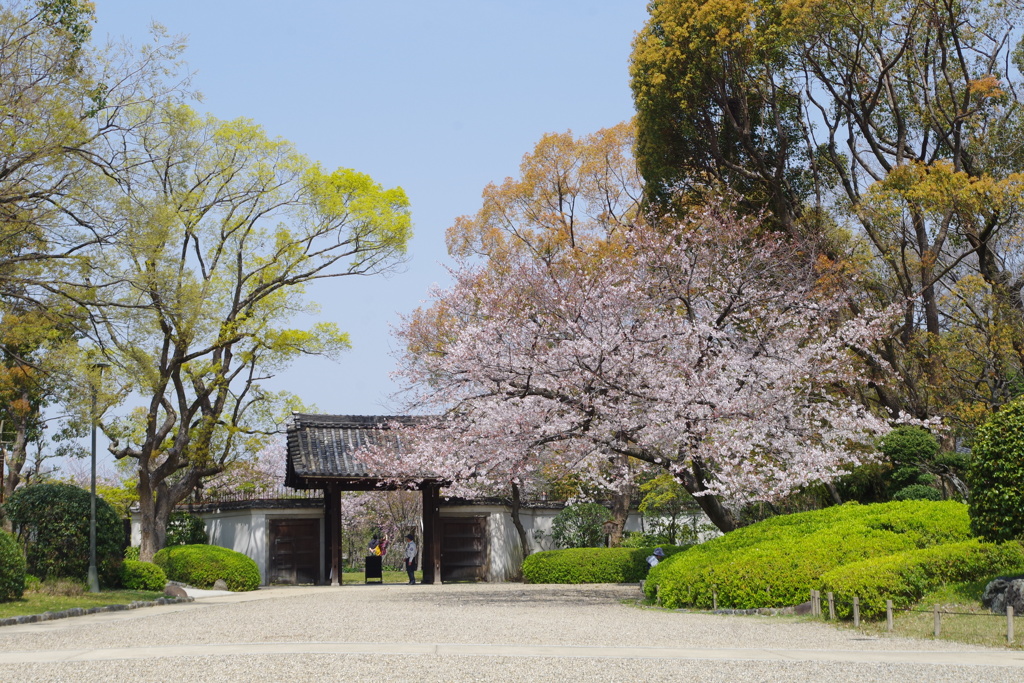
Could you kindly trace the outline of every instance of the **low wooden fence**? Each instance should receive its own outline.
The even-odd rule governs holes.
[[[909,608],[901,611],[908,613],[932,613],[934,618],[934,637],[939,637],[941,633],[943,615],[956,616],[967,616],[987,618],[1004,618],[1003,615],[992,613],[956,612],[941,609],[936,603],[931,610],[925,610]],[[1005,616],[1007,644],[1013,644],[1015,640],[1014,629],[1014,610],[1012,605],[1007,605],[1007,611]],[[822,600],[821,592],[817,590],[810,590],[811,616],[823,617]],[[860,623],[860,597],[854,596],[852,600],[852,611],[854,627],[859,629]],[[886,618],[887,630],[891,632],[894,628],[894,610],[892,600],[886,600]],[[828,610],[828,617],[831,621],[836,619],[834,592],[828,591],[825,597]]]

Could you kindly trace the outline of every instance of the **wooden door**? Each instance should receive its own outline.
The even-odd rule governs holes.
[[[487,517],[456,517],[454,518],[441,518],[441,581],[485,581],[487,576]]]
[[[269,583],[286,584],[314,584],[319,582],[320,538],[320,520],[316,519],[269,519],[270,557]]]

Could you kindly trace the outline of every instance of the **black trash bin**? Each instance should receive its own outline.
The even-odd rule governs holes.
[[[372,579],[376,579],[379,583],[383,583],[382,568],[382,557],[380,556],[371,555],[365,558],[365,582],[369,583]]]

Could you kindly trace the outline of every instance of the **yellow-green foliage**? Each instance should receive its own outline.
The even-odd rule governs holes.
[[[523,576],[527,583],[559,583],[570,584],[593,583],[625,583],[638,582],[649,573],[646,558],[652,554],[654,548],[621,548],[579,548],[545,551],[528,556],[523,563]],[[661,545],[666,557],[685,550],[686,546]]]
[[[913,550],[865,560],[843,566],[826,573],[821,578],[820,587],[823,592],[832,591],[835,597],[837,614],[847,618],[852,612],[852,597],[860,597],[860,614],[867,619],[885,613],[885,600],[891,599],[896,610],[911,605],[927,592],[947,583],[979,580],[999,575],[1024,572],[1024,548],[1017,542],[995,544],[973,539],[968,541]]]
[[[217,546],[205,545],[184,545],[167,547],[157,552],[154,557],[154,563],[162,569],[169,580],[181,582],[199,588],[210,588],[219,579],[223,579],[230,591],[246,591],[256,589],[260,583],[260,577],[256,563],[244,554]]]
[[[26,580],[26,562],[20,546],[14,536],[0,529],[0,602],[15,600],[22,597]]]
[[[924,547],[967,540],[970,536],[966,506],[957,502],[905,501],[867,506],[849,504],[816,511],[775,517],[735,531],[692,548],[687,552],[660,564],[652,570],[645,587],[647,598],[659,597],[662,605],[675,608],[685,606],[712,607],[712,589],[717,586],[719,606],[738,608],[754,608],[792,605],[807,600],[810,588],[818,588],[823,574],[843,565],[866,559]]]
[[[123,564],[121,570],[122,587],[129,590],[143,590],[160,591],[164,590],[167,580],[165,573],[160,567],[153,563],[130,559],[126,559]]]

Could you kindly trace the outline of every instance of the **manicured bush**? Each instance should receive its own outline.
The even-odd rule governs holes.
[[[170,514],[166,530],[165,546],[180,545],[208,544],[208,535],[205,523],[201,517],[181,510],[176,510]]]
[[[524,580],[529,583],[558,583],[571,584],[594,583],[633,583],[644,579],[650,569],[645,559],[652,554],[654,547],[638,548],[579,548],[538,552],[525,558],[522,569]],[[685,550],[687,546],[676,546],[662,545],[667,557]]]
[[[0,530],[0,602],[5,602],[21,598],[25,589],[26,579],[26,563],[21,548],[13,535]]]
[[[604,545],[605,539],[603,524],[611,519],[611,513],[604,507],[595,503],[584,503],[568,506],[558,513],[552,523],[552,538],[562,548],[600,547]]]
[[[167,578],[165,573],[157,564],[126,559],[122,567],[122,586],[126,589],[137,590],[163,591],[167,583]]]
[[[938,454],[940,450],[940,444],[934,435],[927,430],[916,426],[904,425],[894,429],[880,439],[879,450],[896,465],[914,464],[933,460]]]
[[[224,579],[229,590],[236,591],[254,590],[261,584],[257,565],[252,559],[241,553],[217,546],[196,544],[190,545],[165,547],[154,555],[154,562],[165,572],[167,579],[187,584],[199,588],[210,588],[219,579]]]
[[[851,563],[828,572],[822,576],[820,588],[823,592],[832,591],[835,597],[837,614],[842,617],[851,616],[853,596],[859,597],[861,614],[865,619],[885,614],[885,600],[892,599],[894,608],[904,608],[911,605],[927,592],[946,583],[976,581],[997,575],[1024,571],[1024,550],[1018,542],[995,544],[973,539],[968,541],[913,550]]]
[[[25,552],[28,572],[44,580],[64,577],[82,582],[87,581],[90,556],[90,492],[78,487],[66,484],[37,484],[16,490],[3,507]],[[98,579],[101,585],[115,588],[119,582],[124,542],[124,526],[117,512],[101,498],[97,498],[96,505],[97,534],[96,539]]]
[[[966,506],[957,502],[906,501],[871,505],[848,504],[815,511],[775,517],[710,540],[660,564],[651,571],[644,589],[649,599],[659,598],[666,607],[698,606],[706,608],[712,606],[712,591],[717,588],[719,606],[745,608],[785,606],[806,601],[810,588],[817,588],[822,574],[849,563],[912,549],[966,540],[970,537]]]
[[[1024,538],[1024,398],[1018,398],[1006,405],[977,430],[972,446],[967,472],[967,481],[970,491],[969,509],[972,529],[976,535],[990,541],[1005,541]]]

